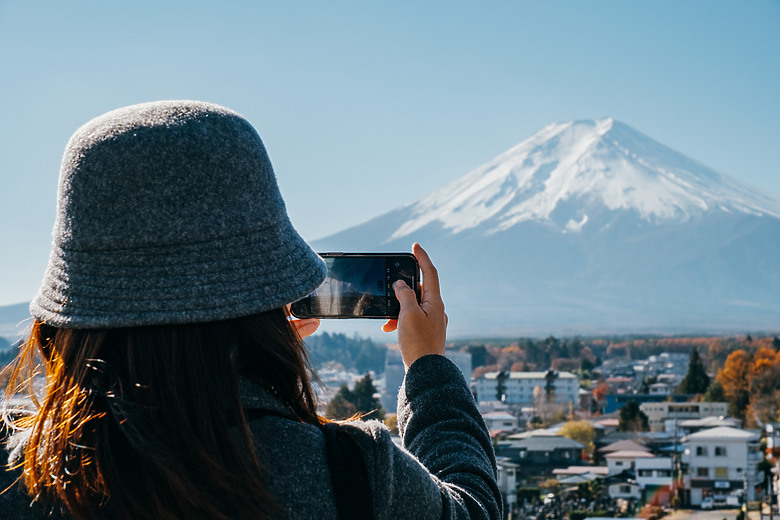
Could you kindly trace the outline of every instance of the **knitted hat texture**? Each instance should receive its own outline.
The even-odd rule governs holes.
[[[44,280],[30,307],[33,316],[54,326],[69,328],[99,328],[212,321],[243,316],[283,306],[311,293],[325,277],[325,265],[294,229],[288,217],[269,158],[257,132],[241,115],[224,107],[196,101],[163,101],[130,106],[111,111],[90,121],[75,132],[65,150],[60,173],[57,210],[51,253]]]

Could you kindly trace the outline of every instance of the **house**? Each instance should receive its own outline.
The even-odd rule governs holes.
[[[656,506],[666,506],[671,504],[673,476],[673,459],[670,457],[653,457],[649,458],[639,458],[635,459],[635,479],[641,491],[643,503],[651,503]]]
[[[495,448],[496,455],[507,457],[513,462],[521,465],[521,472],[524,477],[533,476],[551,476],[554,468],[567,467],[582,460],[584,448],[582,444],[566,437],[544,435],[546,436],[534,436],[518,440],[499,441]]]
[[[517,500],[517,474],[520,466],[506,457],[496,457],[497,472],[497,484],[504,500],[504,510],[508,512],[512,510]]]
[[[636,459],[655,457],[650,452],[642,450],[622,450],[609,453],[604,457],[606,458],[609,475],[614,475],[627,470],[630,471],[635,471],[636,463]]]
[[[668,384],[664,383],[655,383],[649,386],[649,395],[660,395],[667,396],[673,393],[671,388]]]
[[[636,482],[628,471],[613,475],[609,475],[600,479],[601,483],[607,490],[609,497],[613,499],[638,500],[641,496],[641,490]]]
[[[598,449],[599,453],[607,454],[618,451],[648,451],[644,444],[636,440],[627,440],[618,440],[608,445]]]
[[[515,432],[518,428],[518,418],[505,411],[495,411],[482,414],[482,416],[490,433],[497,432]]]
[[[636,440],[628,439],[624,439],[615,441],[603,447],[598,448],[595,453],[595,458],[596,462],[601,462],[605,460],[604,457],[611,453],[619,451],[649,451],[645,446],[645,445]]]
[[[755,465],[763,459],[760,450],[760,436],[758,432],[742,430],[730,427],[716,427],[691,434],[683,438],[684,453],[683,462],[689,468],[684,480],[685,502],[697,506],[708,496],[717,502],[726,501],[729,495],[734,495],[740,490],[746,490],[748,500],[756,500],[755,485],[763,480],[763,475],[759,475]]]
[[[570,466],[566,468],[557,468],[553,470],[553,475],[560,485],[576,485],[583,482],[587,482],[608,476],[608,468],[605,466]]]

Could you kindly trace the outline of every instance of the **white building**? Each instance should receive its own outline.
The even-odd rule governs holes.
[[[482,416],[486,424],[488,431],[500,431],[511,432],[518,429],[518,418],[505,411],[495,411],[493,412],[483,413]]]
[[[647,415],[649,424],[651,431],[664,431],[666,421],[675,420],[679,421],[691,419],[699,419],[710,416],[726,416],[728,404],[723,402],[647,402],[640,404],[640,410]]]
[[[400,351],[401,350],[389,349],[386,352],[384,375],[384,389],[381,395],[381,401],[384,409],[391,412],[396,412],[398,392],[405,376],[405,370]]]
[[[641,490],[645,500],[653,500],[655,505],[669,505],[671,501],[671,489],[673,478],[672,459],[669,457],[654,457],[650,458],[639,458],[635,459],[635,479]]]
[[[445,356],[452,361],[461,371],[467,383],[470,382],[472,377],[472,357],[471,353],[451,350],[445,350]]]
[[[621,450],[608,453],[605,457],[609,475],[613,475],[618,474],[626,470],[631,470],[635,471],[636,467],[636,462],[638,459],[651,458],[655,457],[650,453],[646,451],[634,450]]]
[[[517,404],[534,405],[539,397],[546,394],[546,387],[548,383],[548,372],[505,372],[503,399],[506,404]],[[567,372],[555,372],[551,380],[555,404],[578,406],[579,402],[579,381],[575,374]],[[489,372],[476,379],[477,401],[493,401],[497,399],[500,372]]]
[[[760,437],[758,433],[729,427],[717,427],[691,434],[683,439],[684,453],[682,461],[688,465],[688,474],[685,478],[685,489],[690,491],[689,503],[693,505],[700,505],[704,497],[710,496],[717,502],[726,502],[729,495],[733,496],[740,490],[747,490],[748,500],[756,500],[755,486],[764,478],[756,469],[757,463],[761,461],[760,444]]]
[[[520,465],[512,462],[508,457],[496,457],[497,475],[497,483],[504,500],[504,510],[508,512],[512,510],[517,500],[517,473]]]

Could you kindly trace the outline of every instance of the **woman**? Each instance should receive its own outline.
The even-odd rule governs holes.
[[[344,478],[327,459],[333,451],[325,420],[317,416],[302,338],[317,330],[318,320],[288,320],[286,305],[312,292],[324,278],[324,264],[292,228],[261,140],[250,124],[237,113],[211,103],[166,101],[124,107],[96,118],[77,130],[67,146],[62,164],[51,256],[43,282],[30,308],[35,324],[18,358],[6,395],[25,389],[32,395],[37,356],[41,357],[46,381],[33,414],[14,420],[9,471],[2,474],[12,487],[0,496],[0,516],[7,518],[137,519],[246,518],[337,518],[338,492]],[[367,496],[356,497],[369,518],[498,518],[501,500],[495,481],[495,462],[489,437],[466,384],[456,367],[444,357],[446,320],[436,270],[422,247],[414,245],[425,283],[421,304],[402,281],[393,286],[401,303],[400,317],[383,325],[386,331],[396,330],[407,374],[399,396],[399,427],[405,449],[398,449],[381,423],[353,421],[337,429],[352,438]],[[348,448],[341,459],[354,459]]]

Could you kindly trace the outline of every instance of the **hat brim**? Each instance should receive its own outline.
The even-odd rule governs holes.
[[[320,285],[326,274],[325,264],[300,236],[286,216],[274,224],[252,232],[193,243],[153,245],[120,249],[79,251],[66,249],[54,244],[44,280],[29,308],[33,316],[53,326],[67,328],[106,328],[215,321],[240,317],[281,307],[308,295]]]

